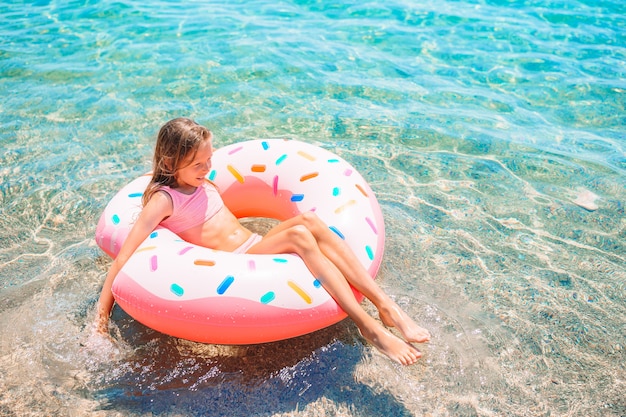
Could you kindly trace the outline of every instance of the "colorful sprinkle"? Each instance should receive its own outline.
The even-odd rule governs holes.
[[[217,293],[220,295],[223,295],[231,285],[234,281],[234,277],[230,275],[229,275],[221,282],[217,289]]]
[[[316,177],[320,174],[318,172],[314,172],[309,174],[304,175],[300,178],[300,182],[303,182]]]
[[[326,162],[332,163],[336,163],[340,162],[340,160],[335,158],[331,159],[330,159]]]
[[[367,253],[367,254],[370,260],[373,260],[374,258],[374,254],[372,248],[368,245],[367,244],[365,248]]]
[[[182,256],[183,255],[192,249],[193,249],[193,246],[187,246],[178,252],[178,255]]]
[[[355,184],[356,188],[366,197],[368,197],[368,195],[366,191],[358,184]]]
[[[349,201],[336,209],[335,210],[335,214],[338,214],[345,210],[347,208],[357,203],[356,202],[355,200],[349,200]]]
[[[140,197],[144,194],[141,192],[134,192],[136,193],[132,193],[127,196],[130,198],[135,198]]]
[[[194,259],[194,265],[201,266],[213,266],[215,265],[215,261],[209,260],[200,259],[196,259],[195,261]]]
[[[315,161],[316,158],[313,156],[303,151],[298,151],[297,154],[311,161]]]
[[[287,263],[288,261],[287,259],[283,258],[273,258],[273,261],[277,263]]]
[[[232,165],[228,165],[227,168],[230,173],[236,178],[238,182],[243,183],[244,183],[245,179],[244,178]]]
[[[154,255],[150,258],[150,270],[153,272],[157,270],[158,268],[157,257],[158,256]]]
[[[112,217],[112,221],[114,225],[116,225],[120,223],[120,217],[116,214],[115,213]]]
[[[291,197],[291,201],[294,202],[299,202],[303,200],[304,198],[304,194],[293,194]]]
[[[248,269],[251,271],[255,271],[256,269],[256,264],[254,260],[249,260],[248,263]]]
[[[214,180],[216,176],[216,171],[214,170],[212,170],[209,175],[208,178],[210,181],[214,181]]]
[[[311,304],[312,302],[312,298],[299,286],[293,281],[289,280],[288,282],[288,286],[298,294],[307,304]]]
[[[242,149],[243,149],[243,146],[240,146],[230,151],[229,152],[228,154],[231,155],[238,152]]]
[[[334,226],[329,226],[330,231],[331,230],[339,236],[340,238],[345,240],[345,236]]]
[[[184,295],[184,290],[182,287],[175,283],[173,283],[170,288],[171,292],[175,294],[176,296],[180,297]]]
[[[317,279],[316,278],[313,282],[313,286],[316,288],[320,288],[322,286],[321,282]]]
[[[275,165],[279,165],[287,158],[287,154],[285,154],[283,155],[276,160]]]
[[[265,294],[260,298],[260,302],[264,304],[268,304],[269,303],[275,299],[275,293],[270,291],[271,292],[269,292]]]
[[[275,176],[273,180],[273,192],[274,196],[277,196],[278,188],[278,183],[279,177],[277,176]]]
[[[336,196],[340,195],[341,191],[339,187],[334,187],[333,190],[332,194],[336,197]]]
[[[375,234],[378,234],[378,232],[376,227],[373,221],[368,217],[365,218],[365,219],[368,224]]]
[[[153,250],[157,248],[157,246],[147,246],[140,248],[135,251],[135,253],[143,252]]]
[[[263,141],[262,144],[263,149],[265,150],[269,149],[269,144],[265,141]]]
[[[251,166],[251,171],[254,172],[260,173],[265,172],[266,168],[266,165],[262,164],[256,164]]]
[[[345,176],[349,176],[353,173],[352,169],[349,169],[349,168],[345,170],[344,173]]]
[[[158,237],[158,232],[155,231],[153,232],[149,235],[150,239],[154,239],[154,238]]]

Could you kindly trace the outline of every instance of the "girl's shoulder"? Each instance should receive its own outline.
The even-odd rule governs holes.
[[[203,188],[206,189],[220,193],[220,190],[218,186],[214,182],[207,178],[205,178],[205,182],[203,184]]]
[[[145,219],[150,225],[155,227],[160,222],[171,215],[173,211],[173,201],[171,196],[163,190],[158,189],[153,192],[150,198],[141,211],[140,217]]]
[[[171,208],[173,201],[172,191],[176,191],[168,186],[165,190],[164,187],[160,187],[154,191],[148,203],[151,203],[156,206],[166,205]]]

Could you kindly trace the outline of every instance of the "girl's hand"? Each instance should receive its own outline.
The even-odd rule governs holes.
[[[109,333],[109,317],[102,312],[99,311],[96,318],[95,324],[95,328],[96,332],[100,334],[105,335]]]

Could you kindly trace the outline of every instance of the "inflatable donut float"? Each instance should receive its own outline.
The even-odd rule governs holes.
[[[166,228],[157,228],[137,249],[114,280],[112,291],[117,304],[132,317],[147,326],[165,334],[197,342],[221,344],[255,344],[285,339],[309,333],[341,321],[346,315],[310,272],[300,258],[295,254],[265,255],[234,254],[189,244]],[[247,141],[226,146],[215,151],[212,158],[212,169],[207,177],[218,186],[226,206],[239,218],[262,217],[285,220],[303,212],[313,211],[339,236],[348,244],[372,277],[376,275],[383,255],[385,232],[380,206],[370,187],[353,166],[333,153],[316,146],[293,140],[269,139]],[[96,243],[111,257],[116,256],[141,209],[141,197],[150,180],[150,175],[144,175],[134,180],[121,189],[108,204],[100,218],[96,232]]]

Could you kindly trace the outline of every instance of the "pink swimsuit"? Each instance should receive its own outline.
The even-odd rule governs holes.
[[[175,233],[179,233],[201,224],[211,219],[224,205],[223,201],[219,193],[215,187],[209,183],[205,183],[200,187],[198,187],[195,192],[189,195],[180,192],[167,186],[163,186],[159,189],[166,192],[171,197],[173,204],[173,210],[171,215],[160,224]],[[254,232],[247,241],[234,250],[233,253],[244,253],[257,243],[263,238]]]
[[[234,250],[233,249],[233,253],[240,254],[245,253],[253,246],[257,243],[262,240],[262,236],[259,235],[255,233],[251,233],[253,234],[240,246]]]
[[[172,199],[173,205],[173,210],[171,215],[160,223],[161,225],[169,229],[175,233],[179,233],[201,224],[212,218],[224,205],[223,201],[219,193],[215,187],[209,183],[205,183],[196,189],[194,193],[188,195],[180,192],[167,186],[163,186],[159,189],[168,193]]]

